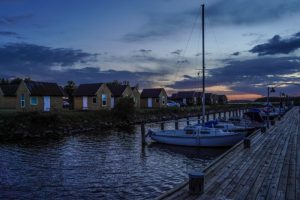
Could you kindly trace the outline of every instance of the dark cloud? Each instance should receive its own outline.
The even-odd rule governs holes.
[[[147,54],[147,53],[151,53],[153,51],[149,49],[140,49],[139,52]]]
[[[0,25],[13,25],[19,23],[21,21],[29,19],[33,17],[33,15],[31,14],[23,14],[25,15],[9,16],[4,16],[0,17]]]
[[[300,8],[300,0],[288,0],[290,1],[274,0],[266,2],[259,0],[246,1],[236,0],[232,0],[230,1],[218,1],[207,8],[207,16],[208,20],[210,20],[212,24],[253,24],[269,22],[291,14],[298,13]]]
[[[7,31],[0,31],[0,36],[6,36],[19,37],[19,34],[15,32]]]
[[[65,48],[53,48],[49,47],[23,43],[11,43],[0,47],[0,56],[1,66],[12,66],[18,67],[18,65],[27,66],[29,67],[34,66],[44,67],[45,66],[72,66],[78,63],[86,63],[96,61],[97,54],[92,54],[84,52],[81,50],[77,50]]]
[[[254,53],[258,53],[259,56],[267,55],[284,54],[288,54],[300,48],[300,32],[298,32],[291,37],[289,38],[283,39],[278,35],[276,35],[266,43],[257,45],[253,47],[250,51],[250,52]]]
[[[230,55],[236,56],[240,55],[240,52],[235,52]]]
[[[169,52],[172,54],[179,55],[183,52],[182,51],[181,49],[178,49],[172,52]]]
[[[213,69],[207,70],[207,77],[206,82],[207,86],[211,86],[220,85],[227,86],[231,89],[236,92],[250,93],[263,93],[268,85],[289,82],[294,83],[299,81],[299,77],[295,76],[282,76],[300,72],[300,57],[283,57],[281,58],[260,58],[242,61],[237,61],[229,60],[226,62],[224,67],[215,68]],[[201,86],[201,80],[197,77],[193,77],[187,75],[183,77],[183,80],[175,82],[175,83],[167,86],[175,89],[189,89],[199,87]]]
[[[20,43],[14,43],[12,44],[7,44],[1,47],[0,48],[0,77],[30,77],[35,80],[48,81],[54,81],[62,84],[69,80],[73,80],[78,83],[99,82],[106,82],[114,80],[127,80],[133,83],[138,83],[142,86],[150,85],[153,81],[153,76],[160,76],[162,72],[134,72],[123,70],[115,71],[117,70],[100,70],[100,68],[96,66],[91,67],[97,59],[97,54],[93,54],[74,49],[62,48],[54,48],[30,44]],[[163,63],[165,60],[149,56],[140,56],[135,59],[147,59],[150,61]]]

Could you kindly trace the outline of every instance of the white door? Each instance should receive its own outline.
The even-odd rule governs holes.
[[[183,104],[186,104],[186,98],[183,98]]]
[[[152,108],[152,98],[148,98],[148,108]]]
[[[115,97],[111,97],[111,108],[114,108],[114,102],[115,104],[114,98]]]
[[[50,101],[50,96],[44,96],[44,111],[50,111],[50,106],[51,108]]]
[[[88,108],[88,99],[85,95],[83,98],[83,110],[89,109]]]

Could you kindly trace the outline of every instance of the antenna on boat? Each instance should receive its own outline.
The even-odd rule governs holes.
[[[202,75],[203,73],[202,80],[202,122],[204,125],[205,119],[205,60],[204,43],[205,45],[204,40],[204,4],[201,5],[202,9],[201,7],[202,13]]]

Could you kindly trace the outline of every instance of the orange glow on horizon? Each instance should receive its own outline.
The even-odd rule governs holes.
[[[258,98],[261,98],[262,96],[263,95],[253,94],[234,94],[230,95],[227,95],[228,99],[231,100],[254,100]]]

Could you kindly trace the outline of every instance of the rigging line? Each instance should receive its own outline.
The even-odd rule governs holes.
[[[189,46],[192,36],[193,33],[195,29],[196,25],[197,22],[200,16],[200,13],[197,13],[197,14],[194,21],[193,26],[188,38],[187,42],[183,51],[183,55],[179,57],[183,59],[184,58],[187,51],[187,49]],[[177,79],[179,71],[179,67],[176,68],[175,78]],[[175,66],[180,64],[182,63],[176,62]]]

